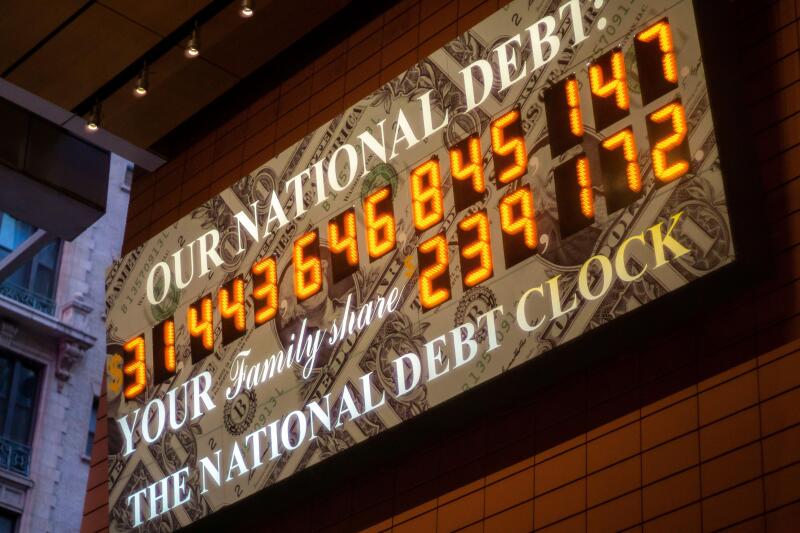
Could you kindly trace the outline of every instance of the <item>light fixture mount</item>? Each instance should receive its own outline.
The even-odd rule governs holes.
[[[239,11],[240,16],[244,18],[248,18],[252,17],[254,13],[253,4],[253,0],[242,0]]]
[[[102,116],[102,111],[100,102],[96,102],[92,109],[85,126],[86,131],[89,133],[95,133],[100,127],[101,120]]]
[[[186,45],[185,52],[185,56],[188,58],[194,58],[200,55],[200,47],[199,32],[197,23],[195,20],[195,26],[193,30],[190,38]]]
[[[144,63],[141,71],[137,80],[136,85],[134,89],[134,95],[138,97],[143,97],[148,93],[149,87],[149,75],[148,68],[146,63]]]

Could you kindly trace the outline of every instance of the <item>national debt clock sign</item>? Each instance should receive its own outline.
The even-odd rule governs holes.
[[[735,261],[724,187],[692,0],[516,0],[246,176],[117,262],[107,275],[110,530],[177,529],[266,488],[557,347]]]

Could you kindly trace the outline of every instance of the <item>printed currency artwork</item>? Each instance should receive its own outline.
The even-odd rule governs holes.
[[[735,261],[735,252],[692,0],[515,0],[304,138],[118,261],[107,274],[107,306],[110,530],[177,530],[401,423]]]

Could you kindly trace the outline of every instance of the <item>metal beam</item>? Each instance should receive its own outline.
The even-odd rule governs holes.
[[[145,169],[152,172],[165,163],[164,158],[144,148],[139,147],[122,138],[111,133],[103,128],[93,134],[87,133],[84,129],[86,122],[83,118],[5,80],[0,77],[0,97],[13,103],[56,125],[59,125],[83,140],[99,148],[119,155]]]
[[[17,269],[31,259],[45,246],[54,240],[55,236],[41,229],[37,229],[34,233],[8,255],[0,261],[0,282],[4,281],[7,277],[14,273]]]

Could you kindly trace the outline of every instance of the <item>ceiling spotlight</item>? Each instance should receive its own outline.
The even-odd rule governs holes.
[[[101,121],[101,105],[98,101],[93,107],[86,124],[85,128],[88,133],[95,133],[99,129]]]
[[[244,18],[248,18],[253,16],[254,12],[253,7],[253,0],[242,0],[241,5],[239,11],[240,16]]]
[[[135,96],[140,97],[144,97],[147,93],[149,88],[148,75],[148,68],[145,62],[139,75],[134,92]]]
[[[200,53],[199,35],[197,25],[195,22],[195,27],[193,31],[185,49],[185,56],[188,58],[193,58],[197,57]]]

